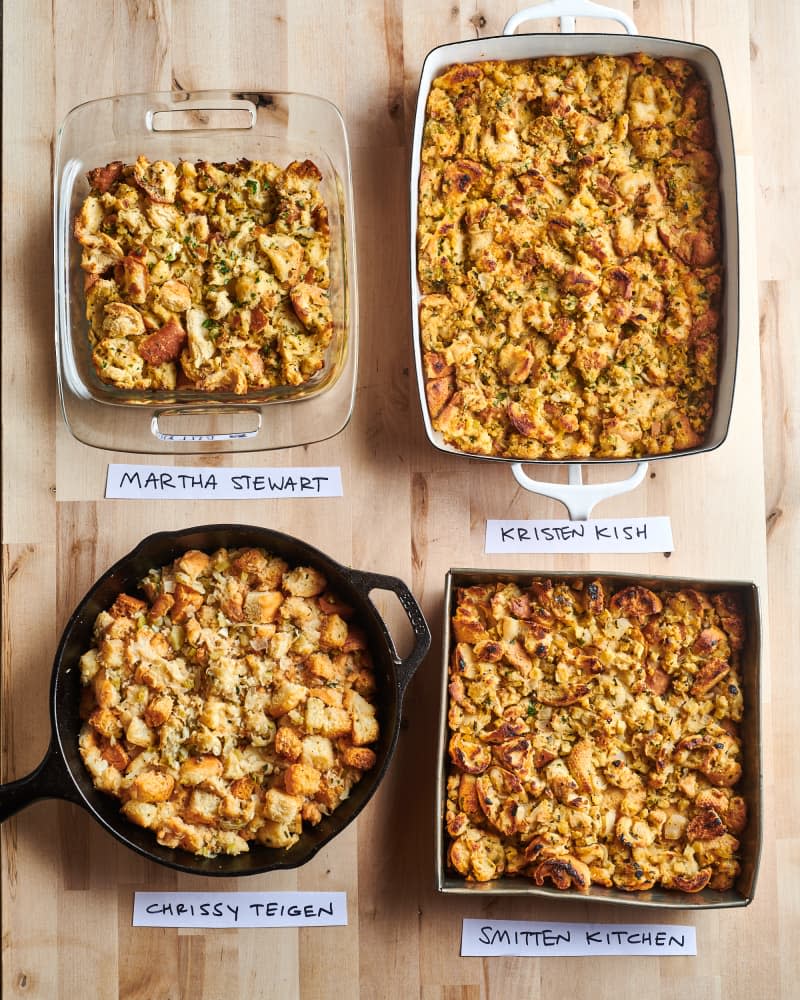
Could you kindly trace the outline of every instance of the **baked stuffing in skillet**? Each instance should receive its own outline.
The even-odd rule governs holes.
[[[560,582],[534,578],[528,587],[500,582],[459,588],[452,625],[455,642],[449,670],[449,755],[446,814],[449,866],[468,880],[482,882],[505,876],[522,876],[563,889],[587,890],[593,885],[640,891],[656,887],[692,892],[729,889],[739,873],[739,838],[746,824],[747,807],[736,787],[742,773],[740,653],[745,641],[744,617],[734,593],[702,593],[693,589],[654,592],[640,585],[613,586],[600,579]]]
[[[305,824],[315,825],[334,810],[376,760],[372,746],[378,738],[374,674],[365,634],[352,618],[352,610],[328,590],[326,578],[312,567],[295,567],[257,547],[205,553],[191,549],[166,567],[151,570],[141,584],[146,600],[124,594],[96,618],[93,646],[79,660],[84,691],[79,751],[97,789],[118,797],[128,820],[153,830],[160,844],[206,856],[244,853],[251,841],[280,849],[296,843]]]
[[[85,272],[86,308],[93,365],[101,381],[126,389],[192,389],[207,392],[222,390],[241,395],[256,389],[302,385],[323,368],[334,325],[328,298],[330,238],[327,211],[320,189],[321,173],[312,161],[292,162],[284,170],[269,162],[241,160],[233,164],[154,161],[140,155],[133,165],[116,161],[88,173],[91,190],[75,220],[74,234],[82,246],[81,266]]]
[[[525,459],[626,458],[665,454],[701,445],[710,420],[716,384],[721,273],[718,174],[707,87],[687,61],[636,56],[581,56],[456,64],[433,81],[426,108],[418,199],[418,273],[421,291],[420,320],[427,403],[433,427],[448,445],[468,453]]]

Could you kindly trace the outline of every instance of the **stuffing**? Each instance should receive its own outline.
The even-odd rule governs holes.
[[[737,732],[743,715],[740,652],[745,636],[745,617],[733,591],[707,596],[689,588],[657,592],[643,586],[614,587],[610,581],[575,578],[560,584],[542,579],[476,585],[459,589],[452,620],[454,643],[449,670],[447,793],[445,816],[450,866],[469,880],[484,881],[504,874],[528,877],[537,883],[586,892],[593,883],[635,892],[656,886],[687,892],[731,888],[740,872],[739,838],[747,822],[747,805],[735,788],[742,774],[742,741]],[[355,693],[350,691],[344,703],[352,706]]]
[[[302,835],[303,825],[315,825],[336,809],[377,758],[371,745],[380,737],[375,699],[376,683],[369,651],[361,640],[336,663],[331,658],[332,637],[344,643],[351,627],[339,615],[353,612],[329,591],[324,575],[311,567],[293,567],[260,549],[186,551],[170,565],[151,570],[140,584],[146,600],[123,593],[95,621],[93,646],[79,658],[83,691],[79,752],[97,788],[120,799],[123,816],[154,833],[160,844],[208,856],[246,852],[251,841],[277,848],[289,848]],[[161,175],[155,174],[146,181],[155,184]]]
[[[571,56],[453,66],[432,82],[422,140],[418,208],[417,254],[425,396],[432,424],[448,445],[466,453],[519,459],[628,458],[666,454],[699,446],[710,424],[717,377],[719,307],[722,278],[718,172],[705,85],[689,63],[634,56]]]
[[[236,394],[308,382],[323,369],[334,326],[329,297],[330,235],[327,208],[319,185],[323,177],[312,162],[292,163],[284,170],[269,162],[243,160],[221,164],[154,161],[140,155],[132,165],[118,161],[87,172],[90,190],[74,220],[73,232],[82,249],[81,266],[87,275],[86,311],[89,343],[96,375],[105,383],[128,390],[193,389],[202,392],[226,391]]]

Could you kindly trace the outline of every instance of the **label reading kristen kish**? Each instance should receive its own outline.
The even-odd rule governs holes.
[[[247,499],[287,499],[333,497],[343,496],[341,467],[240,468],[211,467],[145,466],[109,463],[105,495],[107,499],[220,499],[224,500]]]
[[[673,540],[670,518],[666,516],[636,518],[594,519],[584,521],[564,520],[490,520],[486,521],[485,550],[486,554],[521,553],[633,553],[673,552]]]
[[[134,896],[133,926],[204,928],[346,926],[348,922],[346,892],[242,892],[238,893],[190,892],[136,892]]]
[[[558,923],[475,919],[468,918],[463,920],[461,955],[482,957],[501,956],[533,957],[620,956],[673,956],[697,954],[695,928],[686,925]]]

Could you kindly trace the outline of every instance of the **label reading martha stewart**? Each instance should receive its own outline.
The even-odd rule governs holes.
[[[105,496],[109,499],[220,499],[224,500],[247,499],[287,499],[333,497],[343,496],[341,467],[243,468],[210,468],[167,466],[142,466],[123,464],[109,464],[108,469]]]

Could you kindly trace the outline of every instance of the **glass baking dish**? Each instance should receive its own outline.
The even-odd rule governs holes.
[[[358,323],[354,209],[349,147],[345,125],[339,110],[326,99],[304,94],[269,92],[200,91],[125,95],[88,102],[71,110],[57,131],[54,184],[54,269],[58,387],[66,424],[76,439],[90,446],[134,453],[189,454],[260,451],[307,444],[334,436],[346,426],[352,411],[356,384]],[[328,210],[330,230],[330,301],[335,329],[323,369],[301,386],[280,386],[239,395],[226,391],[210,393],[191,389],[161,390],[127,390],[102,383],[92,365],[85,308],[81,248],[72,233],[73,220],[89,190],[86,172],[116,160],[132,163],[141,153],[151,160],[233,162],[243,158],[270,161],[283,168],[294,160],[312,160],[323,174],[320,189]]]

